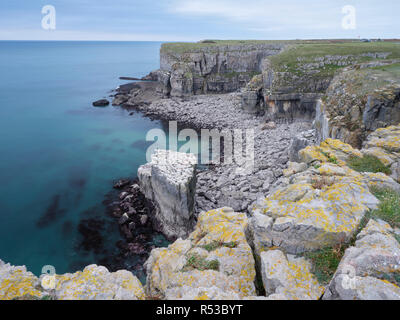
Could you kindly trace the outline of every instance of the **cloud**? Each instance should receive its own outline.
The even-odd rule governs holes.
[[[294,30],[300,28],[306,30],[340,28],[341,24],[342,14],[340,5],[327,4],[324,2],[314,2],[313,6],[307,6],[305,1],[282,0],[273,2],[274,1],[250,0],[245,1],[227,0],[177,0],[170,3],[170,12],[181,15],[200,17],[212,17],[238,23],[248,30],[255,32],[274,32],[291,29]]]
[[[193,38],[174,35],[149,33],[120,33],[98,32],[85,31],[65,30],[58,30],[50,31],[39,29],[35,30],[29,29],[10,29],[4,30],[0,30],[0,40],[25,40],[56,41],[60,40],[69,41],[193,41]]]

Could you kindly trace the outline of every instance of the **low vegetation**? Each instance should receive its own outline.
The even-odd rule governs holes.
[[[322,249],[318,251],[305,253],[305,257],[311,261],[313,267],[311,271],[313,272],[318,280],[322,284],[328,284],[336,271],[343,256],[346,248],[343,244],[338,244],[336,247]]]
[[[321,177],[312,179],[312,186],[314,189],[323,190],[324,188],[332,186],[335,182],[335,180],[324,176],[325,177]]]
[[[222,247],[235,248],[237,247],[237,243],[235,242],[231,242],[227,243],[215,241],[211,243],[203,246],[201,247],[203,248],[209,252],[215,251],[217,249]]]
[[[300,69],[299,64],[311,63],[315,62],[319,57],[330,56],[352,56],[356,57],[357,63],[367,62],[373,60],[375,58],[365,55],[369,53],[390,53],[386,58],[391,59],[400,58],[400,47],[398,43],[390,42],[376,42],[364,43],[357,41],[339,41],[334,43],[320,42],[306,43],[302,43],[294,46],[282,53],[270,58],[276,70],[298,73]],[[332,75],[336,71],[345,66],[331,65],[328,64],[320,71],[326,75]],[[300,56],[302,60],[298,60]]]
[[[371,217],[381,219],[389,223],[392,227],[396,228],[400,228],[400,193],[397,192],[390,189],[374,188],[371,190],[373,193],[381,202],[377,210],[371,211]]]
[[[209,261],[202,257],[197,254],[192,254],[188,259],[186,264],[182,271],[185,272],[195,269],[202,271],[207,270],[213,270],[218,271],[220,265],[218,260],[213,260]]]
[[[334,164],[338,164],[338,162],[337,158],[329,153],[322,150],[319,151],[329,160],[327,161]]]
[[[359,157],[355,156],[350,157],[347,163],[350,168],[359,172],[363,172],[384,173],[390,176],[391,172],[391,169],[386,166],[376,157],[372,155],[364,155],[363,157]]]

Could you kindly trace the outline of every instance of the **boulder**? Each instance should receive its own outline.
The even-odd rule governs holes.
[[[285,255],[281,250],[270,250],[261,253],[261,268],[262,278],[267,297],[271,298],[275,298],[279,300],[319,300],[324,291],[324,287],[320,285],[315,277],[311,272],[311,263],[303,258],[290,255]]]
[[[379,220],[371,220],[368,224],[357,237],[357,240],[354,246],[347,249],[343,258],[323,297],[324,300],[400,300],[400,290],[398,280],[400,272],[400,245],[393,235],[394,230],[386,222]]]
[[[321,249],[348,241],[355,235],[363,218],[369,210],[377,208],[379,201],[370,191],[371,187],[389,188],[400,191],[400,185],[391,178],[382,173],[360,173],[346,167],[346,160],[352,155],[362,155],[360,151],[339,141],[328,139],[319,146],[310,146],[299,152],[300,157],[305,161],[301,164],[289,163],[289,168],[284,171],[284,179],[280,179],[279,188],[273,188],[270,195],[264,199],[259,199],[250,211],[252,216],[249,222],[249,234],[258,257],[262,251],[275,246],[284,249],[286,253],[294,254]]]
[[[374,132],[370,134],[364,143],[361,151],[363,154],[375,156],[392,171],[391,176],[395,181],[400,181],[400,125],[396,126],[392,126],[385,128],[378,129]]]
[[[102,100],[98,100],[94,102],[93,101],[93,106],[96,107],[102,107],[107,106],[111,103],[106,99],[100,99]]]
[[[39,278],[27,271],[25,266],[21,266],[15,267],[0,260],[0,300],[22,299],[29,300],[39,300],[46,297],[58,300],[144,300],[145,296],[143,287],[139,280],[130,272],[123,270],[111,273],[104,267],[93,265],[88,266],[81,273],[80,271],[73,274],[53,275],[44,274]]]
[[[187,237],[194,227],[195,223],[194,209],[196,184],[196,172],[197,160],[196,155],[163,150],[157,150],[152,156],[152,160],[147,164],[140,167],[138,171],[139,184],[142,192],[148,200],[152,201],[155,207],[155,215],[154,219],[157,225],[156,227],[169,239],[175,239],[181,237]]]
[[[292,162],[300,162],[299,151],[307,147],[308,146],[315,144],[315,130],[310,130],[301,133],[295,136],[291,141],[289,148],[289,160]]]
[[[154,249],[146,263],[147,273],[146,291],[148,296],[164,299],[236,299],[255,295],[254,279],[256,275],[252,251],[246,240],[244,232],[248,222],[246,214],[234,212],[230,207],[200,213],[195,231],[185,240],[179,239],[167,248]]]
[[[40,299],[45,295],[40,288],[40,283],[38,278],[32,273],[27,271],[26,266],[12,266],[0,260],[0,300],[11,300],[24,297],[30,299]]]
[[[54,294],[57,300],[144,300],[145,296],[143,287],[139,280],[130,272],[123,270],[111,273],[105,267],[94,265],[90,265],[81,272],[80,271],[73,274],[55,275],[53,280]],[[47,276],[41,276],[42,279]]]

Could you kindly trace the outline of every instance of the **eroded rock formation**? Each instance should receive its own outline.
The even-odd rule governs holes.
[[[196,170],[197,158],[192,154],[181,153],[172,151],[162,150],[156,150],[152,156],[152,160],[147,164],[140,167],[138,171],[139,184],[142,192],[147,198],[153,202],[155,209],[155,216],[156,228],[169,238],[174,239],[181,237],[186,237],[193,229],[195,222],[194,210],[196,186]]]

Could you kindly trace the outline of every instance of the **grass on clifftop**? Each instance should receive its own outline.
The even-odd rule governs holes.
[[[400,227],[400,194],[397,192],[390,189],[384,189],[375,187],[371,189],[372,192],[381,202],[377,210],[371,211],[371,217],[378,218],[387,222],[393,227],[398,228]]]
[[[372,155],[365,155],[361,158],[362,157],[351,156],[347,162],[348,166],[354,170],[359,172],[363,172],[384,173],[388,175],[392,174],[391,173],[391,170],[380,161],[380,159]]]
[[[327,248],[313,252],[307,252],[304,256],[311,261],[312,265],[312,272],[320,283],[325,285],[329,283],[337,269],[346,249],[344,245],[340,244],[332,248]]]
[[[361,54],[374,53],[391,53],[386,59],[393,59],[400,58],[400,44],[395,42],[377,42],[365,43],[357,41],[353,41],[351,42],[329,43],[321,43],[301,44],[293,46],[287,50],[280,54],[272,57],[270,59],[276,70],[281,71],[299,72],[298,67],[299,61],[301,64],[315,62],[315,59],[319,57],[330,56],[345,56],[349,55],[358,56],[358,63],[374,60],[372,57],[362,57]],[[324,71],[329,74],[333,74],[337,70],[345,66],[338,66],[328,65]],[[297,60],[300,56],[301,61]]]
[[[227,46],[252,45],[269,44],[285,44],[300,45],[331,44],[335,45],[340,44],[358,42],[357,40],[351,40],[347,39],[339,40],[296,40],[218,40],[210,39],[197,42],[174,42],[166,43],[162,44],[161,48],[161,52],[182,53],[192,52],[196,52],[202,49],[207,48],[215,48]]]

